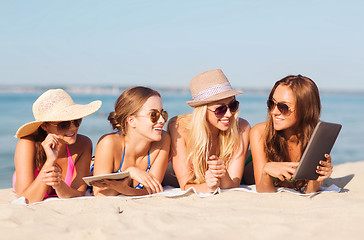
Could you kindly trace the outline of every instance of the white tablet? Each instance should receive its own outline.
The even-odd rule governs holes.
[[[83,179],[86,183],[89,187],[90,186],[90,182],[95,181],[106,179],[111,180],[120,180],[130,176],[129,172],[122,172],[118,173],[115,173],[99,175],[95,176],[83,177]]]
[[[334,123],[324,122],[320,121],[315,128],[307,146],[301,158],[298,166],[292,179],[299,180],[316,180],[319,176],[316,170],[320,160],[325,160],[324,154],[330,154],[332,148],[342,127],[342,125]]]

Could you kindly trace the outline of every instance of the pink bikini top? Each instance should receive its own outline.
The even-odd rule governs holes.
[[[67,145],[68,163],[67,171],[66,176],[64,181],[70,188],[72,181],[74,172],[74,168],[75,166],[73,161],[72,158],[71,154],[70,154],[68,145]],[[44,197],[44,198],[53,197],[57,197],[57,194],[55,194],[49,195],[47,192]],[[15,190],[16,174],[14,174],[13,183],[13,188],[14,192],[16,192]],[[37,169],[35,169],[35,178],[38,176],[39,172],[39,170]]]

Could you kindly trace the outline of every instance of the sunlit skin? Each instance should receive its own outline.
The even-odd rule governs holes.
[[[282,114],[276,106],[270,112],[273,118],[273,122],[275,130],[280,131],[280,130],[284,130],[286,134],[291,134],[294,129],[294,124],[295,126],[297,120],[296,116],[295,105],[296,99],[294,94],[292,90],[288,86],[284,86],[280,85],[276,89],[273,95],[273,99],[277,102],[281,102],[286,104],[290,109],[290,111],[285,115]]]
[[[78,128],[72,122],[68,129],[59,131],[56,126],[58,122],[51,123],[44,123],[40,126],[49,134],[42,143],[46,156],[46,161],[42,167],[37,178],[35,178],[34,173],[35,166],[33,157],[35,145],[33,141],[26,137],[20,139],[18,143],[14,158],[16,167],[17,179],[15,184],[15,188],[19,196],[24,196],[27,202],[34,202],[42,200],[46,192],[50,193],[52,187],[60,198],[65,198],[77,196],[82,196],[86,189],[86,185],[81,178],[88,175],[92,151],[92,144],[90,139],[82,135],[78,135]],[[68,167],[67,151],[66,147],[68,144],[75,166],[74,178],[71,187],[67,186],[64,182]]]
[[[231,113],[229,107],[228,109],[224,116],[220,119],[216,117],[214,112],[212,111],[221,106],[227,105],[235,99],[232,97],[229,98],[223,99],[216,102],[211,103],[207,105],[207,108],[211,111],[207,111],[206,115],[208,123],[209,123],[211,127],[210,129],[213,134],[213,135],[217,136],[218,135],[218,131],[226,131],[229,129],[231,117],[234,115]]]
[[[136,114],[132,115],[127,118],[127,132],[125,136],[114,133],[105,135],[100,139],[95,152],[95,162],[94,175],[98,175],[117,172],[120,166],[124,148],[125,148],[125,155],[122,167],[122,171],[128,171],[132,180],[128,179],[120,181],[110,181],[106,180],[102,181],[92,182],[94,189],[94,194],[98,196],[111,196],[120,194],[129,195],[143,195],[161,192],[163,188],[161,184],[167,166],[170,141],[169,134],[162,130],[165,122],[161,114],[157,122],[153,123],[150,118],[150,113],[154,111],[161,112],[163,108],[162,99],[158,96],[153,96],[147,99],[147,100]],[[150,152],[151,164],[151,168],[149,172],[145,172],[148,165],[148,151]],[[144,189],[137,189],[133,188],[139,183],[144,185]]]
[[[279,85],[276,89],[273,95],[274,102],[278,102],[285,103],[290,109],[287,114],[282,114],[276,105],[270,112],[273,119],[274,130],[283,131],[287,144],[290,160],[289,162],[271,162],[267,160],[264,147],[264,131],[266,123],[260,123],[253,127],[250,133],[250,137],[251,149],[253,157],[254,170],[255,180],[258,192],[274,192],[275,190],[272,177],[278,179],[283,182],[283,185],[289,187],[293,184],[285,181],[291,179],[297,168],[301,155],[300,143],[296,134],[295,125],[297,121],[296,112],[296,100],[295,95],[291,89],[287,86]],[[320,164],[317,168],[317,172],[321,175],[316,181],[309,181],[305,192],[314,192],[318,191],[323,180],[327,179],[331,175],[332,171],[331,157],[327,154],[325,155],[326,161],[320,161]]]
[[[218,187],[223,188],[230,188],[239,186],[244,169],[244,162],[246,155],[248,144],[248,136],[250,128],[249,123],[243,119],[239,119],[238,123],[240,132],[241,144],[239,150],[232,157],[228,166],[226,168],[224,161],[218,158],[216,155],[212,154],[207,161],[208,169],[205,174],[205,183],[197,184],[187,183],[189,178],[190,168],[186,165],[187,153],[187,140],[189,136],[188,130],[176,124],[176,117],[170,120],[168,128],[171,135],[172,142],[171,147],[175,153],[172,157],[172,161],[174,170],[179,183],[182,189],[188,189],[189,187],[193,187],[200,192],[214,192]],[[227,131],[230,127],[233,114],[229,108],[221,118],[217,118],[213,111],[217,108],[231,103],[234,99],[234,97],[230,97],[207,104],[206,118],[210,128],[211,135],[210,144],[211,142],[210,152],[213,153],[217,151],[218,143],[218,135],[220,131]]]
[[[166,122],[161,115],[156,123],[152,123],[150,119],[150,113],[153,111],[162,111],[163,107],[161,98],[157,96],[151,96],[145,103],[139,111],[134,118],[135,124],[132,124],[131,127],[136,130],[134,131],[142,136],[143,136],[151,141],[160,141],[162,137],[163,127]]]

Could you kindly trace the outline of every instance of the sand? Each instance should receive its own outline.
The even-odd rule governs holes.
[[[297,195],[285,192],[269,194],[260,194],[238,191],[230,191],[205,198],[201,198],[193,193],[178,197],[171,198],[160,196],[139,199],[121,198],[82,198],[59,201],[48,201],[40,204],[24,205],[9,204],[16,198],[9,188],[0,190],[0,239],[124,239],[186,239],[190,238],[203,239],[322,239],[362,239],[364,235],[364,161],[334,166],[334,174],[325,184],[329,185],[333,183],[342,188],[341,193],[331,192],[326,192],[310,197]]]

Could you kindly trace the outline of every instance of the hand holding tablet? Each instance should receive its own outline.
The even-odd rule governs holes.
[[[325,154],[330,154],[332,148],[342,127],[342,125],[334,123],[324,122],[320,121],[315,128],[313,133],[307,146],[301,158],[298,166],[292,179],[299,180],[317,180],[320,175],[316,171],[318,165],[325,166],[325,164],[320,164],[320,161],[325,161]],[[331,160],[331,156],[329,159]]]

